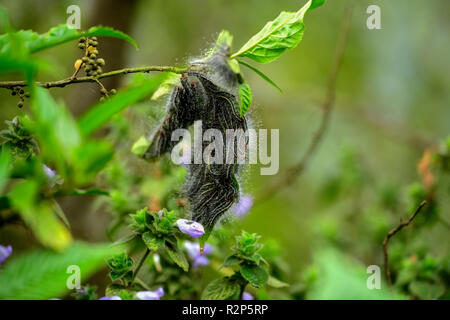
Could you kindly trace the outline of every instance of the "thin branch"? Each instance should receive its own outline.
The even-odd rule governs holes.
[[[410,224],[421,210],[427,203],[426,199],[425,201],[422,201],[413,214],[408,220],[404,222],[400,222],[395,228],[388,232],[383,242],[384,262],[385,272],[389,287],[391,287],[392,283],[389,265],[389,259],[388,248],[387,248],[390,238],[402,229]]]
[[[133,274],[132,281],[132,283],[135,279],[137,275],[144,263],[150,253],[150,250],[148,249],[146,249],[146,251],[142,258],[141,259],[138,266],[137,267]]]
[[[340,70],[347,41],[354,2],[349,0],[344,16],[337,47],[332,67],[331,67],[328,80],[326,96],[321,106],[323,111],[321,122],[319,128],[315,133],[306,151],[300,161],[295,165],[287,169],[283,174],[256,197],[255,203],[260,203],[267,200],[277,193],[283,188],[293,183],[304,170],[308,164],[310,159],[316,151],[322,140],[330,122],[330,114],[335,102],[336,92],[336,82],[338,74]]]
[[[36,84],[45,88],[60,87],[64,87],[71,84],[77,83],[96,82],[100,79],[133,73],[146,73],[154,71],[165,72],[179,73],[180,74],[187,72],[190,68],[184,68],[168,66],[148,66],[146,67],[130,68],[126,68],[104,73],[96,77],[92,76],[86,76],[77,78],[71,77],[64,79],[56,81],[42,82],[36,82]],[[26,81],[2,81],[0,84],[0,88],[10,89],[14,87],[24,87],[28,85]]]

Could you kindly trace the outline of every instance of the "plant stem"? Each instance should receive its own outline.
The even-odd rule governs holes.
[[[135,278],[135,283],[139,285],[146,290],[151,290],[150,287],[147,286],[144,282],[144,281],[139,278]]]
[[[56,81],[44,82],[36,82],[37,85],[45,88],[60,87],[64,87],[73,83],[98,82],[99,79],[121,75],[132,73],[146,73],[154,71],[165,72],[169,72],[181,74],[186,72],[190,69],[186,67],[184,68],[168,66],[149,66],[145,67],[131,68],[126,68],[104,73],[96,77],[92,76],[88,76],[76,78],[72,76],[68,78]],[[4,81],[0,83],[0,88],[10,89],[14,87],[24,87],[28,85],[27,81]]]
[[[389,263],[388,244],[391,237],[393,236],[402,229],[410,224],[421,210],[427,203],[426,199],[425,201],[422,201],[413,214],[408,220],[404,222],[400,222],[395,228],[388,232],[383,242],[384,264],[385,268],[385,272],[389,287],[391,288],[392,286],[391,274],[390,272]]]
[[[147,248],[145,253],[143,257],[141,259],[138,266],[137,267],[133,274],[132,282],[134,281],[137,275],[145,261],[148,256],[150,252],[150,249]]]

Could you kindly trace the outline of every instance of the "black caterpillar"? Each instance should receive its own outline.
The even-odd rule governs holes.
[[[185,186],[187,198],[192,212],[192,219],[204,225],[207,229],[211,230],[219,219],[239,198],[239,185],[236,177],[243,167],[239,157],[246,153],[248,141],[247,133],[247,121],[244,116],[240,116],[238,108],[237,90],[239,81],[238,75],[232,71],[228,64],[228,48],[218,48],[207,60],[194,62],[191,66],[201,67],[199,71],[191,71],[182,75],[180,82],[173,90],[169,99],[165,118],[152,136],[149,147],[144,155],[144,159],[151,160],[156,159],[173,148],[178,142],[171,139],[172,132],[179,128],[187,128],[198,120],[202,120],[202,134],[209,129],[218,129],[224,138],[223,154],[224,158],[223,164],[211,163],[194,164],[193,157],[191,153],[191,165],[187,165],[188,175]],[[231,146],[225,143],[226,129],[242,130],[233,141],[234,154],[230,154],[233,160],[226,162],[227,149]],[[202,142],[202,150],[212,142]]]

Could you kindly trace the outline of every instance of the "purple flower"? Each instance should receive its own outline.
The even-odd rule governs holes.
[[[4,246],[0,245],[0,266],[12,253],[12,246]]]
[[[118,296],[103,296],[105,297],[102,297],[98,300],[123,300]]]
[[[44,172],[47,178],[49,184],[52,189],[55,185],[56,184],[60,185],[65,181],[62,179],[60,179],[55,170],[53,170],[44,164],[43,167]]]
[[[250,293],[246,292],[244,292],[242,298],[244,300],[254,300],[254,298]]]
[[[188,241],[185,241],[184,244],[185,249],[186,249],[189,256],[193,261],[193,267],[204,266],[210,265],[209,264],[209,260],[206,256],[211,254],[212,252],[212,247],[207,243],[204,248],[203,253],[204,254],[201,254],[200,249],[200,245],[201,244]]]
[[[157,290],[151,291],[138,291],[136,294],[136,298],[140,300],[160,300],[160,298],[164,296],[164,289],[161,287],[160,286]]]
[[[190,220],[183,219],[179,219],[176,223],[178,227],[181,232],[189,235],[194,238],[203,236],[205,232],[203,227],[200,223]]]
[[[253,205],[253,198],[251,195],[245,194],[240,197],[240,201],[238,203],[234,205],[233,210],[233,211],[237,217],[241,218],[245,217],[252,207]]]

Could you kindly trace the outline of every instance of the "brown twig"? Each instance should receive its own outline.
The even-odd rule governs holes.
[[[97,82],[99,79],[111,77],[133,73],[146,73],[154,71],[165,72],[179,73],[179,74],[187,72],[189,68],[185,68],[166,66],[146,66],[148,67],[127,68],[116,70],[110,72],[104,73],[96,77],[92,76],[87,76],[76,78],[71,77],[64,79],[55,81],[43,82],[36,82],[36,84],[45,88],[62,87],[75,83]],[[10,89],[14,87],[24,87],[28,85],[26,81],[2,81],[0,84],[0,88]]]
[[[387,248],[388,243],[391,237],[394,235],[406,226],[407,226],[414,220],[417,215],[421,210],[427,203],[426,199],[422,201],[413,214],[408,220],[404,222],[400,222],[395,228],[388,232],[383,242],[384,262],[385,272],[389,287],[391,287],[392,283],[389,265],[389,256]]]
[[[329,124],[331,111],[335,102],[336,92],[336,81],[342,62],[347,41],[354,2],[349,0],[344,16],[337,47],[332,66],[329,73],[326,96],[321,106],[323,111],[321,122],[319,128],[315,133],[305,153],[299,162],[285,171],[279,178],[257,195],[255,203],[259,204],[267,200],[277,193],[283,188],[293,183],[304,170],[313,154],[315,153],[323,138]]]

